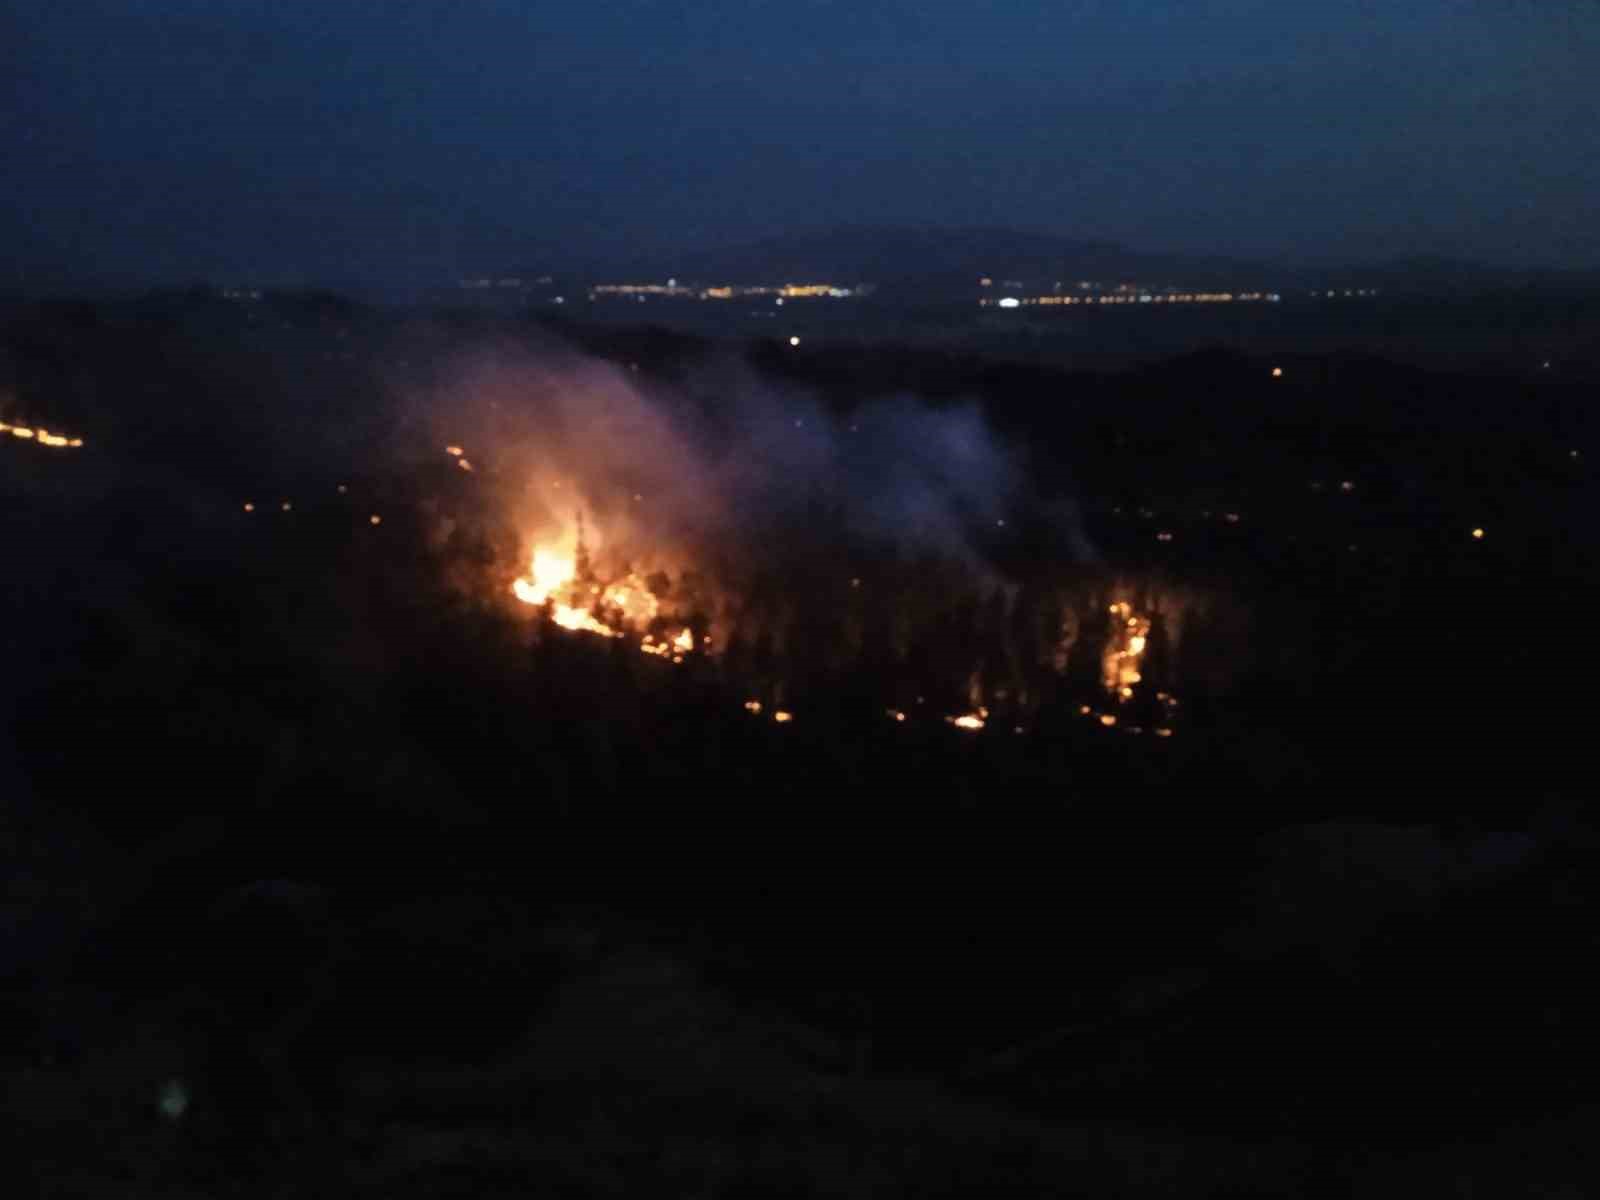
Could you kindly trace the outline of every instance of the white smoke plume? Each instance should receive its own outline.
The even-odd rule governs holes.
[[[761,378],[742,363],[726,359],[698,368],[687,381],[667,385],[565,348],[499,347],[456,354],[412,400],[412,418],[438,446],[455,445],[500,493],[507,512],[530,542],[569,536],[581,511],[590,551],[624,556],[635,568],[669,560],[769,556],[815,532],[819,520],[866,543],[912,556],[934,556],[987,572],[980,541],[1002,531],[1028,491],[1021,458],[990,430],[976,402],[935,408],[909,395],[880,399],[840,416],[815,395]],[[1063,553],[1082,553],[1071,519],[1063,521]]]

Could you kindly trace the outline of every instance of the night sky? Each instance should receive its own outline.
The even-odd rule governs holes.
[[[1141,249],[1346,261],[1436,253],[1508,265],[1600,266],[1600,5],[1593,0],[1215,0],[605,0],[601,3],[500,0],[0,0],[0,221],[18,243],[0,283],[239,281],[410,284],[565,257],[713,246],[838,224],[1002,226],[1124,242]]]

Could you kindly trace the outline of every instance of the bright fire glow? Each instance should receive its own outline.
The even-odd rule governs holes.
[[[974,712],[955,717],[946,717],[947,721],[958,728],[970,731],[975,731],[983,729],[989,716],[989,708],[980,706]]]
[[[1107,691],[1120,701],[1133,699],[1135,685],[1143,681],[1139,663],[1147,647],[1151,621],[1147,616],[1135,613],[1130,602],[1120,601],[1110,605],[1112,631],[1102,657],[1102,682]]]
[[[659,602],[643,581],[632,573],[602,585],[587,572],[579,579],[579,561],[582,556],[581,541],[577,552],[570,555],[546,546],[535,547],[528,574],[514,581],[511,589],[519,601],[534,606],[549,606],[552,620],[560,627],[612,638],[628,637],[630,631],[646,627],[658,616]],[[646,633],[640,643],[641,652],[682,662],[682,656],[696,649],[693,631],[685,627],[668,641]]]
[[[0,434],[9,434],[15,438],[54,448],[82,448],[84,439],[54,433],[42,427],[34,427],[0,422]]]
[[[669,641],[656,639],[652,634],[645,634],[640,645],[641,652],[664,658],[670,657],[674,663],[682,663],[683,655],[694,650],[694,639],[692,630],[685,628]],[[619,632],[616,636],[622,636]]]
[[[566,594],[571,600],[576,572],[575,560],[541,546],[535,550],[531,562],[530,575],[515,580],[512,591],[520,601],[534,606],[551,605],[551,617],[557,625],[571,630],[592,632],[609,638],[622,635],[594,618],[588,609],[557,599],[558,593]]]

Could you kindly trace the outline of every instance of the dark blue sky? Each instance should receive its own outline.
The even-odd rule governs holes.
[[[709,246],[837,223],[1010,226],[1166,250],[1348,260],[1438,252],[1499,263],[1600,266],[1600,5],[1593,0],[1053,0],[602,0],[568,3],[472,0],[0,0],[0,100],[1,222],[18,233],[25,272],[111,280],[414,281],[535,260],[546,249]]]

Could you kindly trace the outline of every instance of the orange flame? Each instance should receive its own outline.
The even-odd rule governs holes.
[[[1135,685],[1142,681],[1140,660],[1147,647],[1151,621],[1147,616],[1135,613],[1131,604],[1124,600],[1111,604],[1109,611],[1112,617],[1112,631],[1102,657],[1102,682],[1108,693],[1120,701],[1132,700]]]
[[[70,437],[52,432],[46,428],[15,425],[0,421],[0,434],[8,433],[15,438],[34,442],[39,445],[56,448],[81,448],[84,444],[82,438]]]

